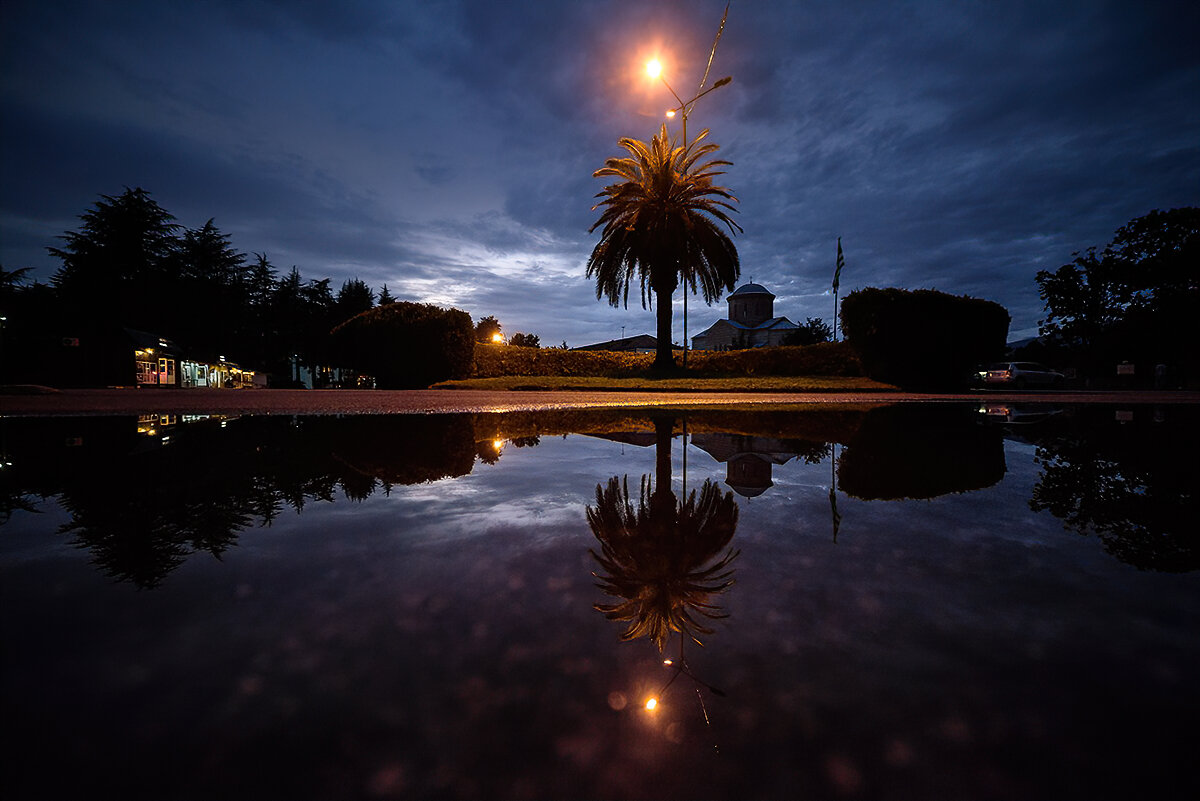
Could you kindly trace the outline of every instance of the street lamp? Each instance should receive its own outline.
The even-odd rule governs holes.
[[[732,80],[732,76],[727,76],[719,80],[707,89],[703,90],[686,102],[681,99],[662,74],[662,65],[657,59],[653,59],[646,63],[646,70],[649,77],[660,79],[676,100],[679,105],[666,111],[666,116],[673,118],[677,112],[682,115],[682,143],[685,151],[687,147],[687,119],[692,107],[698,99],[723,86],[729,84]]]
[[[723,77],[707,89],[703,89],[704,82],[707,78],[707,68],[700,84],[702,90],[688,101],[684,102],[670,85],[662,74],[662,66],[658,59],[652,59],[646,63],[646,72],[650,78],[659,78],[680,105],[667,110],[666,114],[669,118],[673,118],[677,112],[681,114],[682,120],[682,144],[685,156],[688,148],[687,135],[687,119],[692,106],[702,97],[732,81],[732,76]],[[683,368],[687,367],[689,344],[687,334],[688,300],[686,281],[684,292]],[[721,29],[725,24],[723,18]],[[713,48],[715,54],[716,41]],[[719,41],[720,29],[717,36]],[[709,63],[711,67],[711,54]]]

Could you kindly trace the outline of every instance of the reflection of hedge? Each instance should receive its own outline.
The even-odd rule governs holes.
[[[368,477],[390,485],[407,485],[470,474],[475,460],[475,438],[471,419],[468,415],[371,415],[337,419],[336,423],[330,426],[330,447],[333,457],[346,466]]]
[[[333,345],[338,363],[375,377],[378,387],[386,389],[425,387],[438,381],[469,377],[471,370],[474,342],[474,326],[468,313],[455,309],[443,309],[432,305],[400,302],[374,308],[356,316],[336,327],[332,333]]]
[[[628,377],[646,375],[655,355],[618,352],[517,348],[502,345],[476,344],[474,377],[483,378],[502,376],[577,376]],[[797,347],[777,347],[725,352],[691,351],[688,356],[688,373],[697,376],[777,375],[784,376],[862,376],[861,366],[855,353],[844,343],[822,343],[816,345]]]
[[[842,303],[841,320],[846,339],[856,349],[868,377],[907,388],[946,388],[964,383],[973,365],[1000,358],[1005,350],[1010,316],[1004,307],[993,302],[969,297],[956,297],[932,290],[908,290],[867,288],[853,292]]]
[[[948,408],[943,406],[899,405],[869,411],[839,459],[838,476],[841,489],[851,496],[869,500],[888,500],[904,498],[926,499],[949,493],[966,492],[994,485],[1003,478],[1006,468],[1001,431],[981,425],[974,419],[979,414],[968,408]]]

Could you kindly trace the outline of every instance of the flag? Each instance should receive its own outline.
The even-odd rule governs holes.
[[[836,267],[835,273],[833,279],[832,287],[835,293],[838,291],[840,280],[840,275],[844,265],[844,258],[840,238],[839,236],[838,241]]]

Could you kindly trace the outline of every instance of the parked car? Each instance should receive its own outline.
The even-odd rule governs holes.
[[[1021,388],[1028,386],[1060,386],[1065,379],[1064,374],[1043,365],[1031,362],[1004,362],[989,365],[984,378],[984,384],[990,386],[1003,385]]]

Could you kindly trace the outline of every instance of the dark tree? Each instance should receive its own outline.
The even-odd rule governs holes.
[[[335,299],[335,316],[339,323],[344,321],[375,306],[375,295],[369,286],[364,282],[356,278],[344,282]]]
[[[534,334],[526,334],[519,332],[515,332],[511,337],[509,343],[510,345],[519,347],[540,348],[540,338]]]
[[[331,340],[338,363],[375,377],[380,389],[402,389],[424,387],[441,380],[466,378],[472,371],[475,345],[471,317],[461,310],[440,308],[431,305],[400,302],[368,310],[333,329]]]
[[[304,293],[304,284],[297,268],[293,266],[289,274],[277,283],[271,304],[274,327],[277,337],[274,347],[277,357],[282,362],[278,366],[292,365],[295,371],[293,381],[300,382],[299,370],[305,338],[306,322],[306,299]]]
[[[173,216],[159,206],[144,189],[128,189],[118,197],[103,195],[93,208],[81,215],[82,227],[60,237],[66,244],[61,248],[48,248],[49,252],[62,261],[62,266],[52,279],[62,301],[76,319],[89,320],[106,319],[130,326],[161,331],[173,316],[170,300],[176,285],[173,272],[179,246],[178,228]]]
[[[701,161],[719,149],[715,144],[701,144],[709,132],[705,130],[684,148],[674,146],[665,127],[649,143],[625,137],[618,144],[630,152],[630,158],[611,158],[593,176],[619,178],[596,196],[604,199],[592,209],[604,208],[599,219],[590,230],[602,227],[602,236],[588,260],[586,276],[596,278],[596,299],[606,297],[612,305],[627,304],[630,286],[640,282],[644,309],[650,292],[658,304],[656,316],[657,349],[654,367],[662,370],[673,366],[671,339],[672,295],[681,282],[694,293],[698,285],[706,303],[713,303],[725,289],[732,290],[741,271],[737,251],[722,225],[731,233],[743,230],[728,216],[736,199],[728,190],[713,183],[715,177],[724,173],[714,168],[731,163],[723,160]]]
[[[272,348],[277,339],[276,320],[271,306],[278,284],[275,268],[264,253],[254,253],[255,260],[246,270],[244,303],[248,315],[242,328],[237,351],[245,362],[257,369],[264,369],[276,362]]]
[[[329,334],[332,328],[340,322],[337,318],[336,303],[330,285],[330,278],[310,280],[304,287],[301,294],[304,302],[305,318],[302,340],[301,355],[305,363],[313,368],[330,363]]]
[[[498,320],[493,316],[487,316],[480,319],[475,326],[475,341],[483,343],[491,343],[496,335],[501,333],[501,326]]]
[[[228,235],[221,232],[210,218],[200,229],[185,231],[177,251],[179,289],[171,295],[171,302],[175,305],[178,321],[168,333],[193,348],[222,352],[238,345],[249,313],[247,306],[247,276],[242,272],[246,256],[233,249]]]
[[[1196,340],[1200,319],[1200,209],[1188,207],[1165,211],[1154,211],[1123,226],[1101,253],[1092,248],[1055,271],[1038,271],[1036,278],[1048,317],[1041,324],[1041,335],[1062,342],[1076,353],[1081,367],[1096,372],[1103,363],[1124,360],[1194,361],[1191,343]]]
[[[783,344],[801,346],[833,341],[833,333],[831,327],[820,318],[810,317],[801,325],[784,337]]]
[[[396,302],[397,300],[390,292],[386,284],[384,284],[381,288],[378,298],[377,305],[381,306]]]

